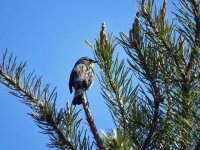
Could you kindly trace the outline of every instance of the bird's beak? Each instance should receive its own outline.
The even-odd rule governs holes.
[[[98,63],[98,61],[93,61],[93,63]]]

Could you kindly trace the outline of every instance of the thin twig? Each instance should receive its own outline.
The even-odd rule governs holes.
[[[86,117],[88,123],[91,131],[93,135],[96,142],[97,147],[101,150],[105,150],[104,145],[103,147],[103,142],[97,130],[96,126],[94,122],[94,120],[90,111],[88,102],[86,98],[86,97],[83,96],[82,98],[82,102]]]

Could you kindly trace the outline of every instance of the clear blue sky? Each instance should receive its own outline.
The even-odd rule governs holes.
[[[58,96],[57,103],[58,108],[64,107],[67,100],[71,102],[73,95],[70,95],[68,87],[68,82],[70,73],[77,59],[83,56],[88,56],[93,57],[92,50],[85,44],[84,40],[88,40],[92,43],[94,43],[94,39],[99,31],[100,31],[102,22],[105,21],[107,26],[107,32],[111,32],[118,36],[120,31],[127,32],[131,26],[134,17],[134,13],[137,9],[136,4],[133,0],[119,1],[111,1],[103,0],[99,1],[95,0],[80,1],[68,0],[0,0],[0,56],[8,47],[8,51],[14,53],[20,61],[27,61],[28,65],[27,68],[29,72],[35,69],[35,74],[43,76],[43,84],[50,83],[52,87],[57,87]],[[0,150],[43,150],[48,149],[45,144],[49,141],[47,135],[40,134],[40,130],[33,121],[33,119],[28,115],[31,111],[27,106],[21,103],[19,99],[8,93],[9,89],[4,86],[0,85],[0,99],[1,103],[0,108]],[[100,88],[97,78],[91,89],[88,93],[88,97],[90,101],[90,105],[98,130],[102,129],[105,130],[110,128],[114,128],[108,109],[105,104],[103,99],[100,94]]]

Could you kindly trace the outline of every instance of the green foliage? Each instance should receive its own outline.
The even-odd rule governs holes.
[[[103,137],[106,149],[111,150],[111,149],[113,150],[136,150],[139,148],[135,148],[133,149],[131,139],[128,138],[128,136],[124,136],[120,130],[117,131],[117,132],[114,130],[110,130],[105,133],[104,131],[102,131],[103,133]]]
[[[98,66],[101,68],[100,73],[101,77],[99,77],[100,82],[102,89],[102,96],[105,98],[107,106],[109,107],[113,120],[117,127],[123,127],[124,129],[127,128],[128,114],[131,108],[135,95],[134,92],[135,94],[136,89],[133,88],[132,82],[132,78],[130,74],[130,69],[125,66],[125,62],[124,59],[119,62],[119,59],[117,55],[114,61],[113,60],[113,56],[115,47],[117,46],[116,41],[116,40],[112,35],[108,35],[108,41],[104,44],[106,45],[100,45],[99,40],[96,40],[96,46],[89,45],[93,48],[95,57],[99,60]]]
[[[49,141],[48,146],[52,148],[65,149],[92,149],[92,142],[91,144],[88,135],[87,137],[86,131],[80,129],[79,127],[82,119],[77,118],[80,111],[76,111],[74,107],[70,107],[67,102],[67,108],[62,108],[59,110],[56,109],[56,102],[57,94],[55,90],[50,91],[50,86],[48,83],[42,90],[42,77],[38,78],[34,76],[34,72],[29,73],[26,77],[25,71],[26,63],[20,63],[18,66],[16,62],[16,56],[14,59],[12,53],[6,60],[6,56],[7,50],[5,54],[4,54],[2,63],[0,65],[0,82],[10,88],[10,93],[22,99],[22,102],[29,106],[33,110],[29,115],[33,117],[38,126],[42,130],[41,133],[49,135]]]
[[[154,1],[148,0],[149,1],[142,0],[141,5],[141,10],[136,15],[132,28],[127,35],[121,31],[120,38],[116,40],[113,36],[108,34],[108,40],[101,44],[98,39],[93,47],[87,42],[94,51],[95,57],[99,60],[100,74],[99,80],[102,88],[102,94],[109,108],[117,129],[120,130],[123,137],[127,136],[132,139],[132,147],[143,149],[175,149],[179,148],[188,149],[193,149],[197,148],[200,142],[199,117],[200,108],[199,101],[199,87],[200,83],[199,76],[199,51],[200,19],[199,2],[195,1],[181,1],[177,4],[174,4],[177,9],[174,13],[176,17],[171,23],[167,22],[166,15],[166,1],[164,0],[162,8],[158,10]],[[118,55],[115,49],[118,43],[122,46],[127,54],[128,67],[125,62],[125,59],[119,60]],[[109,144],[113,139],[109,131],[105,139]],[[134,76],[141,81],[139,85],[133,82]],[[116,145],[116,149],[118,144],[111,144],[112,146]]]

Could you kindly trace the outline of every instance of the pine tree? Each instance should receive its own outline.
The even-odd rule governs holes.
[[[157,9],[154,0],[142,0],[139,3],[140,9],[136,14],[131,28],[128,35],[123,32],[120,33],[119,37],[115,37],[111,34],[107,34],[105,23],[103,23],[101,32],[94,45],[86,42],[93,50],[94,56],[98,63],[100,70],[98,77],[101,87],[102,96],[106,103],[110,111],[116,129],[105,131],[100,135],[95,124],[87,102],[87,98],[83,97],[83,106],[90,130],[94,136],[94,140],[89,137],[85,129],[81,127],[82,120],[78,116],[80,111],[70,106],[69,102],[60,110],[56,109],[56,89],[49,91],[49,84],[44,88],[41,87],[42,80],[32,73],[25,75],[26,63],[17,64],[12,54],[8,56],[4,53],[0,69],[0,82],[10,89],[10,93],[22,99],[25,104],[29,106],[32,110],[30,114],[35,120],[38,126],[43,132],[49,136],[49,147],[60,149],[106,149],[117,150],[121,149],[125,150],[132,149],[200,149],[200,73],[199,69],[200,65],[199,61],[200,41],[200,0],[181,0],[177,3],[173,3],[176,10],[172,13],[175,17],[172,22],[168,21],[166,15],[167,11],[166,4],[166,0],[164,0],[161,8]],[[122,47],[126,53],[126,58],[120,58],[117,48]]]

